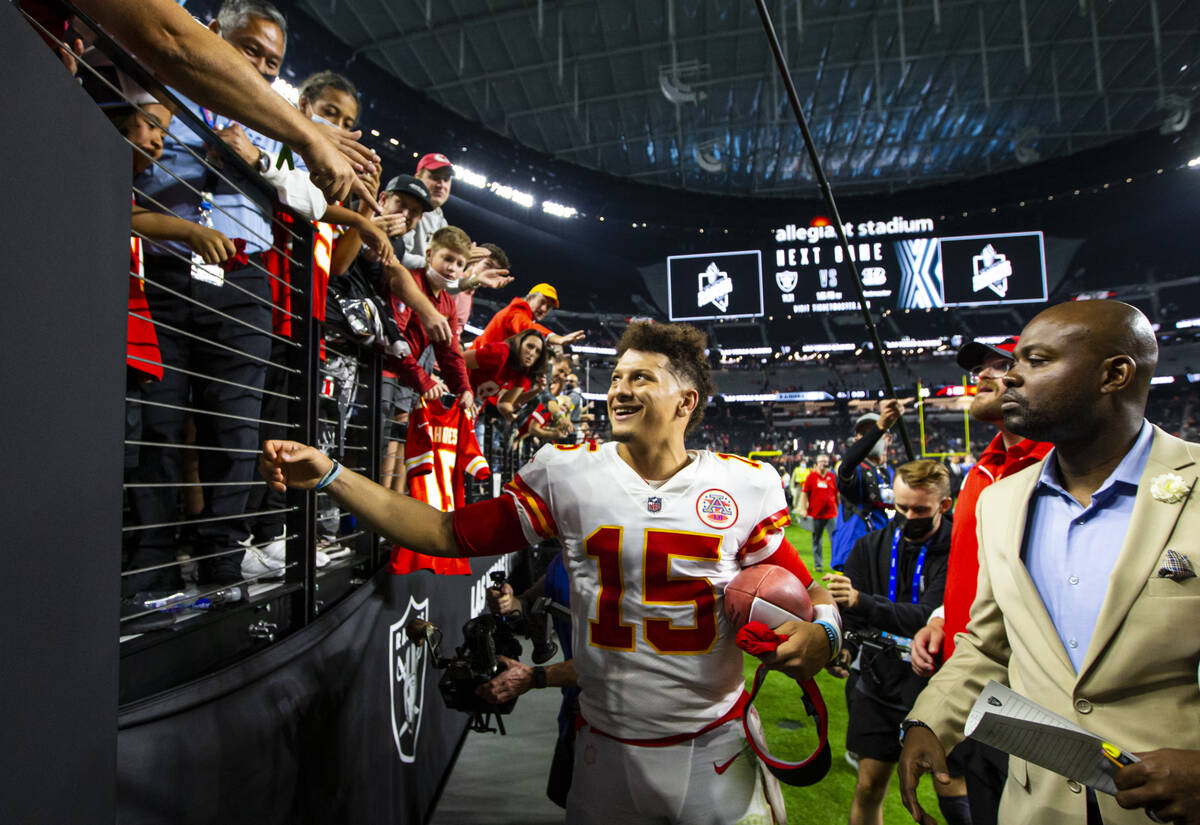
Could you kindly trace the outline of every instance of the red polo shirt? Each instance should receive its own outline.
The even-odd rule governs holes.
[[[512,298],[508,305],[491,318],[481,334],[471,343],[470,348],[477,349],[485,344],[502,342],[509,337],[531,327],[537,329],[544,336],[553,333],[548,328],[534,321],[531,307],[522,297]]]
[[[837,518],[837,500],[836,477],[832,471],[828,471],[822,476],[814,469],[806,477],[801,490],[809,496],[806,515],[815,519],[824,519]]]
[[[943,662],[952,655],[954,648],[954,634],[965,631],[969,618],[970,608],[975,597],[979,571],[976,510],[977,501],[982,491],[999,479],[1009,476],[1041,460],[1052,448],[1051,444],[1024,439],[1012,447],[1006,449],[1002,435],[997,434],[965,478],[954,512],[950,555],[944,600],[945,614]]]

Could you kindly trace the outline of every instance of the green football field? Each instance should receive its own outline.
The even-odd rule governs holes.
[[[829,738],[833,760],[831,771],[819,784],[806,788],[783,786],[789,822],[801,825],[843,825],[847,822],[855,784],[855,769],[845,760],[845,732],[848,721],[843,681],[823,672],[816,678],[828,710],[829,722]],[[799,700],[800,690],[795,684],[779,674],[768,678],[755,702],[776,755],[791,760],[801,759],[810,752],[816,740],[815,726],[805,714]],[[901,803],[897,780],[894,773],[883,813],[884,823],[899,825],[913,821]],[[812,569],[811,534],[807,531],[793,525],[786,530],[789,541],[797,548],[806,565]],[[926,811],[941,821],[935,796],[927,778],[921,784],[919,798]],[[748,681],[752,678],[758,660],[746,656],[745,671]],[[826,536],[823,560],[828,571],[829,550]],[[790,731],[783,740],[778,734],[783,730]]]

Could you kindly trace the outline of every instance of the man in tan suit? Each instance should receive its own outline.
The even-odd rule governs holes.
[[[1006,429],[1056,446],[1045,460],[995,484],[980,496],[978,508],[980,575],[969,626],[956,640],[956,653],[923,691],[906,722],[899,769],[902,798],[917,822],[934,823],[916,801],[915,786],[924,772],[946,783],[945,753],[963,738],[962,729],[972,704],[987,681],[994,679],[1142,758],[1118,772],[1116,799],[1013,757],[1000,808],[999,823],[1146,825],[1145,809],[1166,822],[1200,824],[1200,577],[1200,494],[1193,494],[1200,469],[1200,445],[1184,442],[1146,423],[1143,416],[1158,349],[1150,322],[1134,307],[1111,301],[1064,303],[1041,312],[1023,331],[1002,399]]]

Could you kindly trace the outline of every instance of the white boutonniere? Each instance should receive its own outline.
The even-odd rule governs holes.
[[[1171,473],[1167,473],[1154,477],[1151,482],[1150,492],[1157,501],[1172,504],[1182,501],[1187,497],[1190,488],[1181,476]]]

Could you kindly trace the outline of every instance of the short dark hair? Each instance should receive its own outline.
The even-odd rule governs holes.
[[[509,368],[528,377],[536,376],[544,371],[550,356],[550,348],[538,330],[532,327],[506,338],[505,342],[509,348],[509,353],[506,364]],[[520,364],[520,350],[525,340],[530,337],[537,337],[541,340],[543,345],[540,355],[533,365],[527,369],[523,368]]]
[[[276,6],[266,0],[224,0],[216,16],[222,37],[247,24],[249,18],[258,18],[267,20],[279,26],[286,42],[288,31],[286,18]]]
[[[353,82],[343,75],[329,70],[324,70],[311,75],[302,82],[298,96],[307,100],[311,104],[321,97],[326,91],[331,89],[342,92],[354,98],[356,104],[361,104],[359,93]]]
[[[667,357],[669,367],[674,374],[691,385],[699,394],[698,402],[691,415],[685,433],[691,433],[702,421],[706,404],[716,391],[711,379],[709,362],[706,351],[706,335],[697,328],[684,324],[662,324],[639,321],[632,323],[627,327],[618,344],[617,351],[618,358],[630,349],[661,354]]]
[[[480,246],[488,250],[490,258],[497,264],[498,268],[505,269],[510,269],[510,262],[505,252],[497,245],[493,243],[485,243]]]

